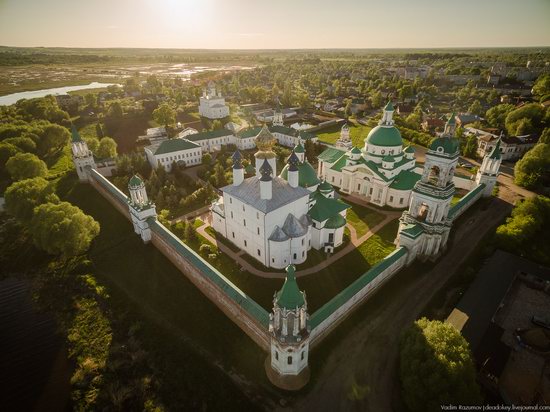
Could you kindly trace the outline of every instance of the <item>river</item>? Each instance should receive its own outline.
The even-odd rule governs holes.
[[[0,106],[11,105],[22,99],[27,99],[43,97],[49,95],[63,95],[69,92],[73,91],[91,89],[104,88],[114,84],[115,83],[107,83],[94,82],[84,85],[70,86],[30,91],[15,93],[3,96],[0,96]]]
[[[12,278],[8,278],[0,281],[0,409],[7,411],[62,411],[69,410],[70,380],[72,368],[68,359],[63,336],[58,333],[55,319],[51,314],[39,311],[32,299],[28,285],[25,281]]]

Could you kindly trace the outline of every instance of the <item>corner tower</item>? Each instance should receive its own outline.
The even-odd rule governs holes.
[[[309,339],[309,331],[307,307],[305,292],[300,291],[296,281],[295,268],[292,264],[286,267],[286,278],[281,290],[274,295],[273,306],[273,312],[270,317],[269,331],[271,335],[271,348],[270,355],[266,361],[266,370],[268,377],[273,384],[285,390],[299,390],[308,382],[310,373],[308,365]]]
[[[491,195],[494,187],[496,183],[502,158],[500,148],[501,139],[499,138],[495,146],[489,155],[485,156],[479,169],[476,175],[475,181],[478,185],[482,183],[485,184],[485,188],[483,192],[483,197],[487,197]]]
[[[130,194],[130,198],[128,200],[129,209],[135,233],[141,236],[144,243],[148,243],[151,239],[151,234],[148,222],[146,221],[150,218],[157,218],[155,206],[148,198],[143,180],[138,175],[134,175],[130,180],[128,186]]]
[[[89,178],[87,170],[88,168],[95,169],[96,166],[93,154],[89,149],[85,141],[82,139],[74,125],[72,125],[71,132],[71,143],[72,157],[78,177],[81,182],[87,182]]]

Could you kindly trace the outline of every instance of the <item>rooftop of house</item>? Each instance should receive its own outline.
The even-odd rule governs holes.
[[[159,144],[152,145],[147,147],[154,155],[159,155],[181,151],[199,148],[201,146],[187,139],[176,138],[172,139],[165,140]]]

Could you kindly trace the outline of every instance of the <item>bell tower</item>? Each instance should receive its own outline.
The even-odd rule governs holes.
[[[155,206],[148,198],[143,180],[138,175],[134,175],[130,180],[128,186],[130,194],[130,198],[128,200],[129,209],[135,233],[141,236],[144,243],[148,243],[151,239],[151,232],[149,226],[148,219],[152,218],[156,219],[157,214],[156,213]]]
[[[434,259],[445,249],[452,223],[448,215],[455,188],[453,181],[454,173],[459,155],[459,141],[454,136],[454,116],[450,116],[443,134],[432,142],[426,154],[426,159],[421,180],[416,183],[412,191],[408,210],[404,212],[400,220],[400,225],[395,244],[405,246],[411,251],[410,255],[412,260],[416,255],[424,259]]]
[[[309,318],[305,293],[300,290],[296,281],[295,268],[292,264],[286,267],[286,279],[280,291],[275,293],[273,303],[273,311],[270,315],[269,331],[271,336],[271,351],[266,363],[266,371],[269,379],[274,385],[287,390],[297,390],[301,388],[308,382],[310,373],[308,365],[309,339]]]
[[[275,126],[283,126],[284,124],[283,120],[283,116],[281,108],[280,103],[278,100],[277,103],[276,107],[274,111],[273,121],[272,125]]]

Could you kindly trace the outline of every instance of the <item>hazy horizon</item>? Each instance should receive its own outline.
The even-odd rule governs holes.
[[[550,47],[550,1],[544,0],[487,0],[439,1],[419,0],[412,2],[405,0],[395,0],[391,3],[367,0],[342,0],[336,4],[329,0],[306,1],[224,0],[94,0],[84,3],[65,0],[38,1],[34,0],[0,0],[0,42],[12,47],[118,48],[181,49],[208,50],[312,50],[357,49],[448,49]]]

